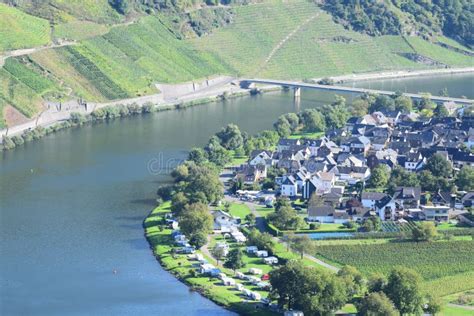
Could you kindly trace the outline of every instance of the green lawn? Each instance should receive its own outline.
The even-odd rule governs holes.
[[[248,214],[252,213],[251,212],[248,206],[242,203],[231,203],[230,207],[229,212],[232,216],[235,216],[241,218],[241,220],[245,220],[245,218]]]
[[[170,235],[171,229],[160,229],[158,225],[162,220],[162,216],[166,213],[170,211],[170,203],[166,202],[159,207],[155,208],[149,216],[145,219],[144,224],[146,236],[152,248],[155,255],[160,261],[161,265],[167,270],[185,282],[191,287],[195,289],[199,289],[201,293],[210,298],[214,301],[240,314],[253,315],[276,315],[268,311],[260,310],[256,310],[254,302],[245,303],[239,292],[230,287],[222,286],[219,280],[198,275],[193,277],[190,271],[194,269],[192,266],[193,262],[188,259],[186,255],[173,255],[171,252],[173,243]],[[219,266],[227,275],[232,275],[232,271]],[[252,290],[256,290],[254,286],[245,285]]]
[[[297,132],[299,133],[295,133],[289,136],[288,138],[293,139],[299,139],[303,138],[310,139],[318,139],[324,136],[324,132],[312,132],[314,133],[306,132]]]

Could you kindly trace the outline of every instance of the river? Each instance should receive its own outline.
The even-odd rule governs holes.
[[[150,315],[230,315],[232,314],[188,289],[160,267],[154,258],[143,235],[142,221],[154,205],[156,187],[169,180],[167,172],[186,156],[187,150],[194,146],[202,146],[212,134],[228,123],[236,123],[245,131],[252,133],[270,127],[280,114],[320,105],[331,100],[332,95],[304,91],[300,105],[294,105],[291,93],[279,92],[259,96],[242,98],[175,111],[164,112],[59,132],[10,152],[3,153],[0,164],[0,315]],[[442,82],[441,87],[472,97],[474,75],[458,79],[450,77]],[[424,90],[438,79],[425,78],[420,81]],[[406,80],[395,80],[400,88]],[[414,83],[409,83],[410,89],[419,90]],[[363,86],[376,84],[364,81]]]

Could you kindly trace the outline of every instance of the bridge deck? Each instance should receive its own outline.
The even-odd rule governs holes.
[[[337,92],[364,93],[369,93],[385,95],[389,96],[395,94],[395,92],[391,91],[360,88],[348,87],[344,86],[326,85],[307,83],[301,82],[291,81],[264,79],[242,79],[241,82],[246,82],[251,83],[273,85],[285,86],[289,87],[300,88],[316,89]],[[438,96],[430,96],[430,100],[437,102],[453,102],[458,104],[469,105],[473,104],[474,100],[469,99],[457,98]],[[422,99],[424,95],[413,93],[403,93],[403,95],[410,97],[414,99]]]

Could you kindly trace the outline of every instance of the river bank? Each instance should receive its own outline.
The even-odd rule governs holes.
[[[249,95],[251,91],[247,89],[243,89],[238,86],[238,78],[226,76],[220,76],[213,78],[174,85],[156,84],[161,93],[146,96],[103,103],[95,103],[91,102],[85,103],[74,100],[62,103],[52,102],[47,102],[47,109],[43,111],[36,117],[31,119],[26,122],[0,130],[0,143],[3,142],[2,137],[18,135],[27,130],[40,126],[44,128],[69,119],[72,112],[73,113],[91,114],[96,109],[112,106],[137,104],[139,106],[151,103],[160,110],[166,110],[185,107],[189,103],[201,104],[220,100],[226,98],[245,96]],[[474,67],[467,68],[458,68],[436,69],[413,71],[382,72],[376,73],[355,74],[331,77],[336,83],[341,83],[356,82],[383,79],[400,79],[404,78],[453,74],[465,74],[474,72]],[[270,91],[274,91],[281,88],[272,86],[259,87],[260,92],[264,93]],[[315,78],[311,81],[317,82],[323,78]]]
[[[330,77],[336,83],[344,83],[366,81],[372,80],[393,79],[400,79],[414,77],[430,76],[439,75],[459,74],[474,73],[474,67],[468,67],[466,68],[451,68],[433,69],[410,71],[396,71],[388,72],[366,73],[354,74],[338,76]],[[315,78],[311,81],[317,82],[324,78]]]
[[[216,90],[214,86],[211,87],[207,86],[201,90],[189,93],[179,96],[174,95],[171,99],[166,101],[153,103],[150,96],[119,102],[89,105],[77,104],[72,106],[70,105],[62,112],[62,106],[50,108],[53,112],[39,117],[24,124],[9,128],[0,131],[0,150],[10,150],[22,145],[26,142],[39,139],[46,135],[66,128],[77,127],[90,123],[94,123],[141,114],[145,114],[173,110],[179,110],[194,106],[251,95],[255,91],[247,89],[221,87]],[[260,87],[256,93],[265,93],[280,90],[280,87],[270,86]],[[101,118],[94,115],[103,109],[105,116]],[[225,81],[224,85],[233,84],[229,81]],[[78,122],[78,116],[85,121]],[[163,98],[164,93],[159,96]],[[195,82],[190,84],[194,86]]]
[[[163,225],[165,214],[170,213],[170,202],[165,202],[150,212],[143,222],[143,226],[145,230],[145,236],[156,259],[164,269],[175,276],[180,281],[189,286],[190,290],[197,292],[221,306],[240,315],[270,316],[278,314],[268,310],[262,309],[259,302],[253,301],[243,300],[238,291],[221,284],[219,279],[215,279],[201,275],[195,269],[198,262],[191,260],[188,255],[180,254],[176,253],[173,246],[172,230]],[[219,268],[228,275],[233,275],[232,271],[219,266]],[[207,256],[204,252],[198,251],[206,259],[212,262],[213,258]]]

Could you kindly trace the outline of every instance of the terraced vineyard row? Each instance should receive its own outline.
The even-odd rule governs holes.
[[[29,15],[19,10],[1,3],[0,4],[0,52],[5,51],[38,46],[48,44],[50,41],[50,26],[48,21],[46,20]]]
[[[253,74],[259,66],[263,63],[274,47],[284,39],[292,31],[309,18],[319,12],[317,8],[314,4],[304,1],[297,0],[290,3],[274,2],[236,8],[236,15],[235,20],[232,24],[225,28],[221,29],[206,37],[192,40],[192,43],[199,49],[213,52],[221,57],[225,62],[231,65],[235,72],[246,75]]]
[[[5,69],[0,69],[0,99],[4,100],[0,102],[0,110],[2,110],[5,105],[9,104],[15,107],[23,114],[28,117],[33,116],[41,107],[42,100],[36,92],[13,76]]]
[[[417,271],[426,281],[471,271],[474,266],[474,241],[449,241],[447,242],[405,242],[365,245],[341,245],[319,246],[317,252],[324,257],[340,264],[346,264],[355,266],[363,273],[368,274],[375,272],[387,273],[395,266],[400,265],[408,267]]]
[[[400,223],[388,221],[384,222],[382,222],[382,231],[385,232],[411,232],[418,225],[414,222]]]

